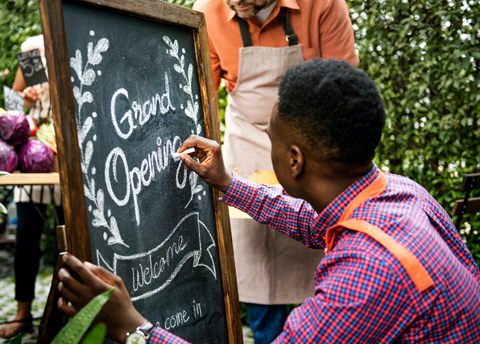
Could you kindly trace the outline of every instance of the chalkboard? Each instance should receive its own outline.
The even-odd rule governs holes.
[[[229,222],[226,207],[220,204],[218,192],[201,181],[196,174],[184,168],[180,160],[175,160],[170,156],[191,133],[219,140],[218,122],[203,14],[156,0],[134,1],[48,1],[40,2],[50,75],[50,88],[59,95],[53,108],[59,145],[60,172],[70,252],[104,267],[123,278],[135,306],[146,318],[192,343],[241,343],[242,339]]]
[[[26,86],[31,86],[42,83],[47,81],[46,73],[41,57],[39,49],[34,49],[34,50],[23,52],[17,54],[17,58],[23,75]]]
[[[24,100],[22,96],[18,93],[12,89],[4,85],[3,87],[4,97],[4,106],[7,111],[11,110],[24,111]]]

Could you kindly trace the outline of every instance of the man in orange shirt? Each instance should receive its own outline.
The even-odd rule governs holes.
[[[256,171],[266,170],[273,171],[270,156],[270,141],[265,131],[278,88],[280,77],[289,66],[316,57],[342,59],[354,65],[358,65],[358,58],[355,51],[353,31],[345,0],[197,0],[193,9],[205,12],[214,82],[217,89],[222,79],[229,94],[226,115],[226,128],[223,152],[227,169],[248,178]],[[298,304],[314,293],[313,275],[316,267],[323,256],[323,252],[309,249],[272,229],[249,219],[232,219],[231,223],[240,301],[246,303],[249,323],[252,329],[256,344],[270,343],[282,330],[287,315],[285,304]]]

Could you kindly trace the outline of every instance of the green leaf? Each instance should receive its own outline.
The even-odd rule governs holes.
[[[0,203],[0,215],[8,216],[6,215],[8,215],[8,211],[6,207],[2,204],[4,203]]]
[[[94,326],[92,330],[88,332],[84,339],[83,338],[82,344],[102,344],[106,335],[107,328],[105,324],[104,323],[100,323],[95,326]]]
[[[94,319],[100,311],[102,307],[108,300],[114,292],[115,288],[114,286],[112,289],[97,296],[93,299],[74,316],[62,329],[53,340],[51,344],[75,344],[79,343],[82,337],[87,330]]]
[[[15,337],[11,339],[9,343],[12,344],[21,344],[22,342],[22,333],[20,333],[15,336]]]

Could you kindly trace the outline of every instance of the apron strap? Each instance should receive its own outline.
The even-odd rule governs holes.
[[[280,17],[279,19],[285,33],[287,42],[289,43],[289,46],[297,45],[298,43],[298,38],[291,24],[290,19],[289,10],[290,9],[286,8],[286,17]]]
[[[289,10],[290,9],[286,8],[286,17],[280,17],[279,19],[285,33],[287,42],[289,43],[289,46],[298,45],[298,38],[291,24],[289,14]],[[244,47],[248,47],[253,45],[251,40],[251,36],[249,32],[248,25],[247,21],[237,16],[238,21],[241,35]]]
[[[238,22],[240,29],[242,40],[245,48],[253,45],[251,40],[251,36],[249,32],[248,25],[248,23],[243,19],[239,17],[236,18],[238,18]]]
[[[363,220],[350,219],[336,224],[328,230],[340,231],[344,228],[364,233],[374,239],[387,249],[388,251],[398,259],[415,285],[417,289],[421,292],[434,284],[433,280],[417,258],[409,251],[397,242],[391,237],[379,228]]]

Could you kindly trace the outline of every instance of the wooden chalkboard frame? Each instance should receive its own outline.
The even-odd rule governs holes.
[[[74,100],[64,21],[62,0],[39,0],[44,37],[51,95],[58,150],[60,176],[67,235],[68,251],[82,260],[92,261],[89,234],[87,212],[77,134]],[[213,83],[205,19],[202,13],[179,6],[156,0],[67,0],[72,3],[117,12],[160,23],[192,30],[194,37],[195,51],[200,87],[200,95],[203,108],[206,137],[220,142],[217,99]],[[224,298],[229,343],[243,343],[233,250],[228,211],[227,206],[219,201],[220,193],[213,188],[213,197]],[[58,312],[56,303],[58,296],[57,288],[58,280],[55,274],[39,332],[39,343],[50,343],[63,324],[64,319]]]

